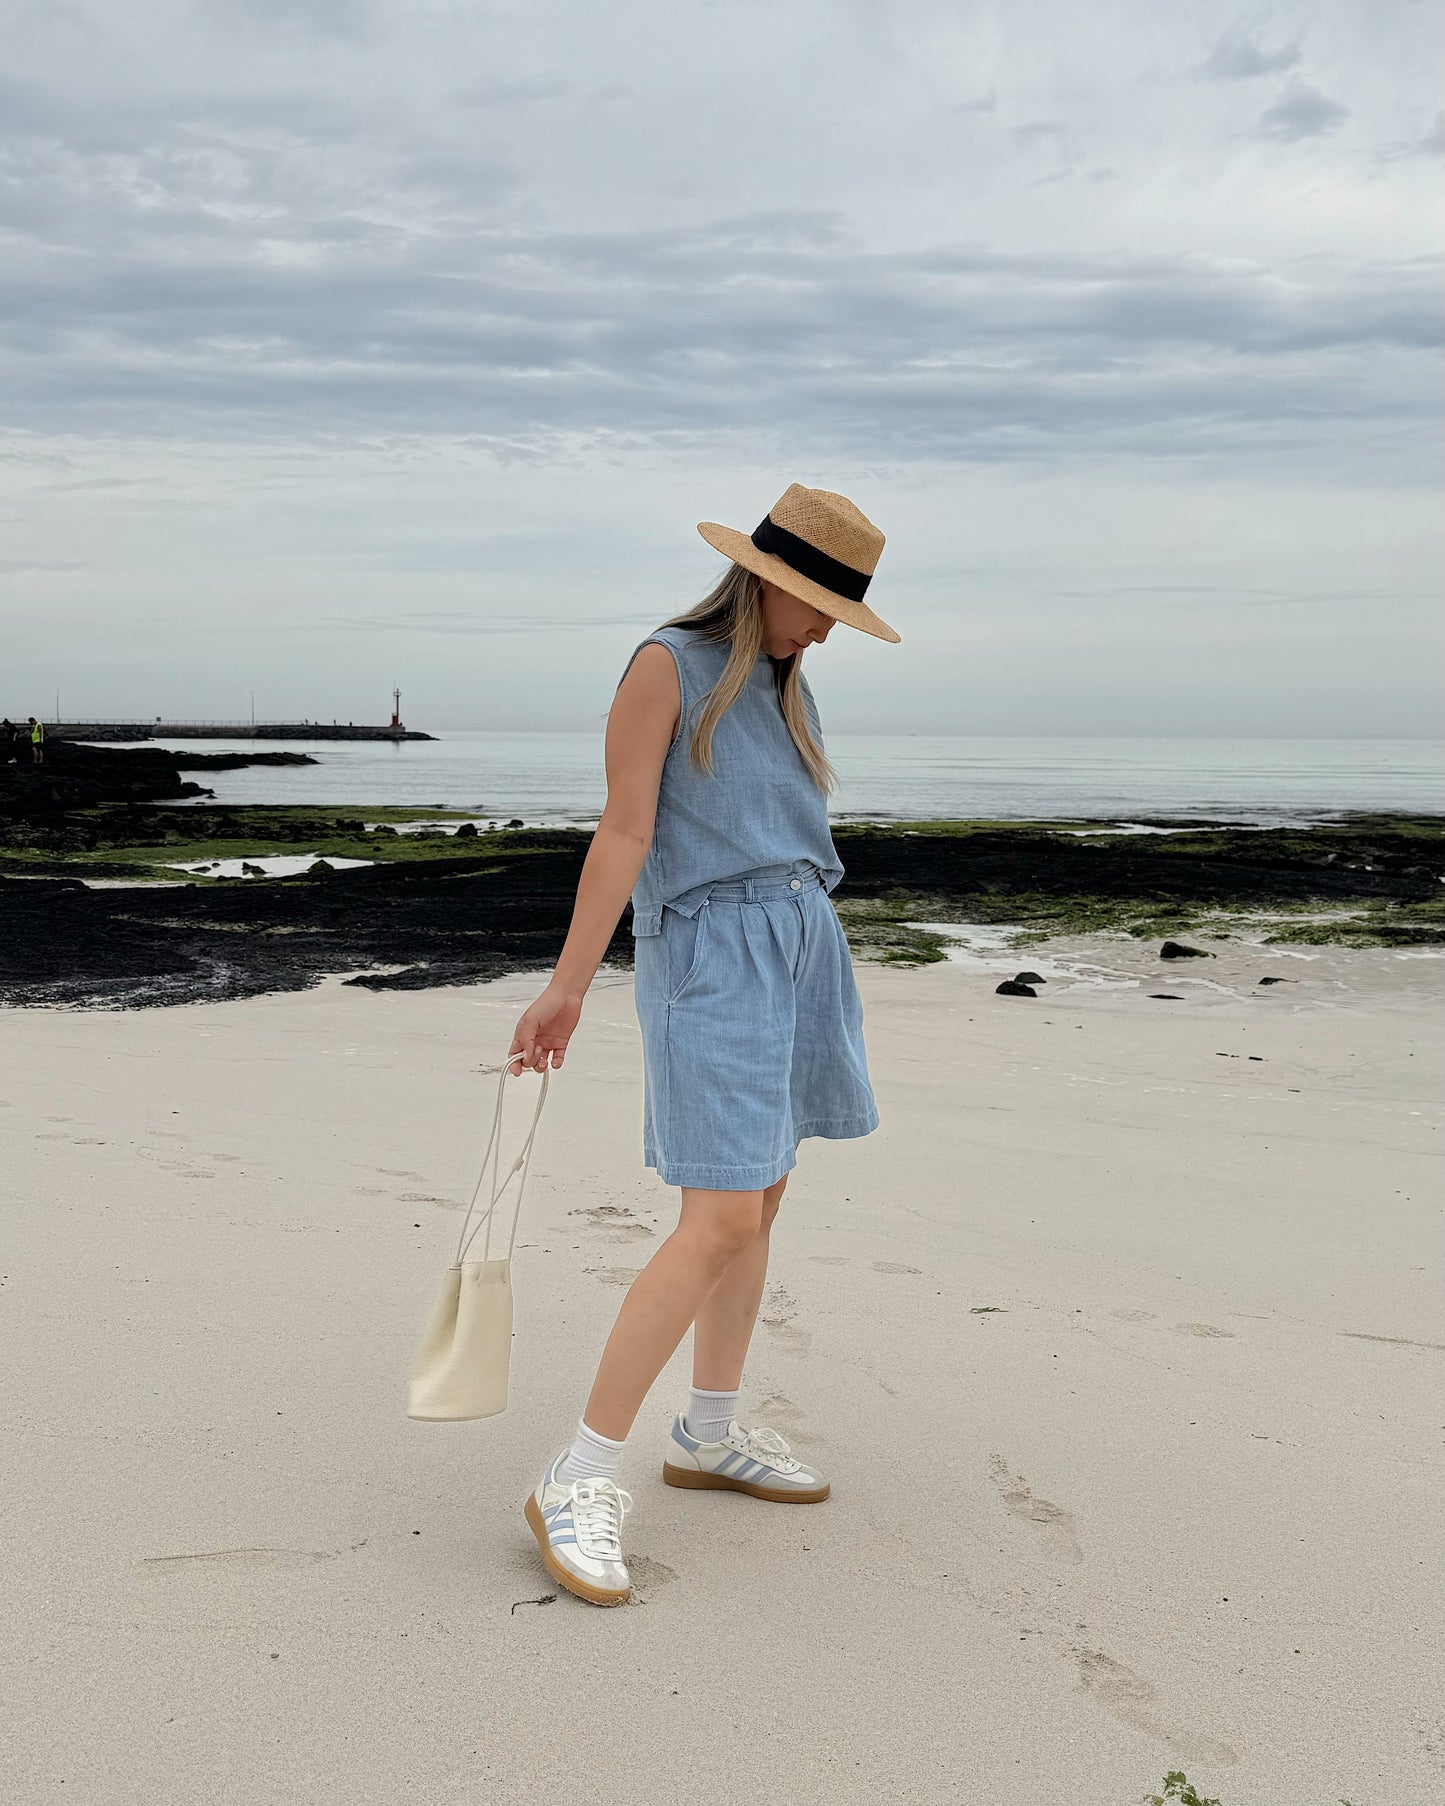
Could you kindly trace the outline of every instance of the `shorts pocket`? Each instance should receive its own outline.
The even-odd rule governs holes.
[[[707,938],[707,924],[711,909],[705,901],[690,918],[674,910],[664,908],[664,933],[667,952],[666,959],[667,988],[664,1000],[669,1007],[681,1000],[695,983],[703,963]]]

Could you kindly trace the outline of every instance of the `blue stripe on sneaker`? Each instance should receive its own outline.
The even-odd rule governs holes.
[[[684,1416],[680,1413],[675,1420],[673,1432],[674,1439],[678,1441],[682,1447],[691,1452],[695,1451],[700,1445],[698,1440],[687,1431]]]
[[[734,1451],[723,1460],[716,1471],[723,1475],[732,1476],[739,1467],[745,1463],[746,1459],[741,1453]]]

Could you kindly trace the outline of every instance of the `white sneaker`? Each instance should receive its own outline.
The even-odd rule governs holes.
[[[679,1413],[674,1422],[662,1476],[667,1484],[681,1488],[735,1490],[770,1502],[818,1502],[829,1497],[830,1482],[792,1456],[786,1440],[769,1428],[744,1429],[734,1418],[722,1440],[703,1444],[689,1434],[685,1425],[685,1414]]]
[[[567,1590],[592,1603],[606,1607],[625,1603],[630,1595],[630,1577],[621,1552],[621,1525],[633,1499],[610,1479],[583,1479],[569,1484],[557,1478],[557,1470],[569,1450],[555,1457],[534,1493],[526,1500],[525,1515],[538,1543],[548,1572]]]

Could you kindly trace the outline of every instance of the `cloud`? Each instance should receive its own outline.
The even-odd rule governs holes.
[[[333,629],[472,636],[477,635],[569,631],[626,626],[656,626],[658,618],[657,611],[599,616],[578,616],[544,612],[504,615],[487,615],[479,605],[476,609],[378,615],[330,616],[317,621],[316,626]]]
[[[1255,128],[1256,136],[1289,142],[1326,135],[1336,130],[1349,116],[1349,109],[1305,81],[1297,80],[1280,93],[1260,116]]]
[[[1412,139],[1392,142],[1381,149],[1380,156],[1386,161],[1419,156],[1438,157],[1445,156],[1445,110],[1436,114],[1432,123]]]
[[[992,716],[1121,732],[1146,689],[1158,719],[1220,731],[1244,685],[1258,684],[1261,732],[1359,721],[1368,697],[1388,730],[1428,668],[1426,605],[1364,606],[1307,597],[1415,595],[1437,557],[1437,283],[1427,189],[1442,143],[1430,9],[1333,7],[1300,45],[1301,9],[1077,8],[1046,0],[989,8],[801,0],[782,8],[428,0],[65,0],[20,8],[6,38],[0,105],[0,415],[12,683],[26,696],[93,689],[96,709],[234,714],[242,681],[291,686],[268,711],[347,719],[395,674],[428,719],[529,726],[593,717],[600,660],[708,586],[714,560],[691,526],[705,516],[749,522],[793,479],[846,490],[889,530],[889,590],[905,607],[897,691],[883,698],[865,646],[830,645],[827,675],[872,727],[975,724],[968,674],[1029,670]],[[1057,587],[1088,583],[1131,630],[1112,642],[1057,637]],[[1168,682],[1116,679],[1145,644]],[[1196,658],[1195,621],[1218,642],[1218,663]]]
[[[1436,332],[1433,264],[1319,259],[1273,265],[1182,254],[1009,254],[947,245],[894,251],[865,244],[828,211],[731,214],[681,227],[547,232],[473,215],[456,189],[484,188],[493,166],[397,160],[398,180],[430,207],[423,231],[370,219],[344,194],[301,191],[286,208],[273,167],[232,182],[239,210],[178,184],[165,205],[108,183],[105,210],[80,205],[96,256],[19,258],[11,284],[12,345],[0,361],[11,421],[25,428],[284,443],[372,433],[464,434],[513,456],[550,456],[564,443],[685,446],[766,431],[827,458],[861,444],[890,461],[1001,459],[1113,450],[1213,455],[1227,432],[1239,457],[1256,436],[1271,447],[1311,441],[1333,419],[1345,433],[1418,427]],[[1373,357],[1374,389],[1362,391],[1359,353]]]
[[[324,37],[360,39],[368,29],[370,8],[366,0],[207,0],[206,10],[218,23],[233,27],[255,24],[266,31],[290,28]]]
[[[1199,74],[1209,80],[1241,80],[1284,71],[1298,66],[1302,59],[1301,41],[1297,38],[1267,49],[1247,33],[1233,31],[1224,33],[1217,41],[1210,55],[1198,69]]]
[[[566,98],[576,93],[576,83],[560,78],[507,78],[490,76],[480,78],[452,91],[450,98],[456,104],[467,107],[503,106]]]
[[[1015,142],[1025,149],[1037,145],[1054,149],[1061,157],[1069,157],[1071,153],[1071,139],[1067,128],[1057,121],[1039,120],[1026,122],[1012,129],[1012,136]]]

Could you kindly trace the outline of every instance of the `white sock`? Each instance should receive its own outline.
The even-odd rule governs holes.
[[[684,1421],[688,1433],[703,1442],[715,1442],[724,1438],[730,1420],[736,1416],[739,1394],[737,1390],[725,1392],[693,1388]]]
[[[570,1449],[556,1470],[556,1478],[568,1485],[585,1478],[615,1478],[625,1443],[605,1437],[590,1429],[584,1421],[579,1420],[577,1435]]]

